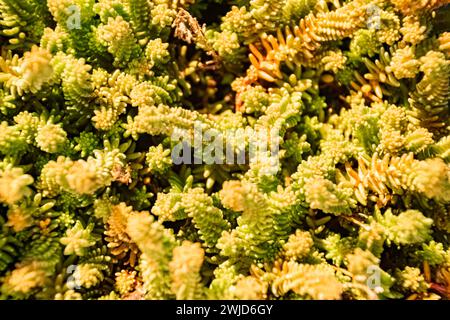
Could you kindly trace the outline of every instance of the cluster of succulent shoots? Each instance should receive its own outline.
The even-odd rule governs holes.
[[[450,113],[449,109],[450,41],[447,0],[0,0],[0,299],[450,299]],[[232,156],[244,152],[243,161],[226,161],[216,155],[205,160],[203,152],[212,151],[208,145],[194,161],[178,161],[177,151],[198,155],[197,133],[215,132],[216,143],[229,132],[249,132],[257,130],[271,133],[257,137],[261,144],[277,141],[276,162],[262,147],[245,157],[255,139],[244,135],[228,139]]]

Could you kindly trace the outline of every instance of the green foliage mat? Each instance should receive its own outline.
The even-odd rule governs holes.
[[[447,0],[0,0],[0,299],[447,299],[450,295],[450,129],[449,110],[450,38]]]

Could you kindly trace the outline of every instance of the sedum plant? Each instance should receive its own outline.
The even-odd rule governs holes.
[[[111,0],[0,0],[0,299],[348,299],[450,299],[450,275],[450,33],[444,17],[448,13],[448,0]]]

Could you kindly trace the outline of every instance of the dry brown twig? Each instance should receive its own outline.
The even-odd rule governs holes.
[[[208,55],[212,56],[214,65],[218,66],[222,63],[220,57],[210,44],[208,42],[205,36],[205,26],[201,27],[197,19],[193,17],[189,12],[182,8],[178,12],[172,26],[175,28],[174,36],[190,44],[193,43],[197,44],[200,48],[204,49]],[[205,62],[205,66],[210,66],[211,62]]]

